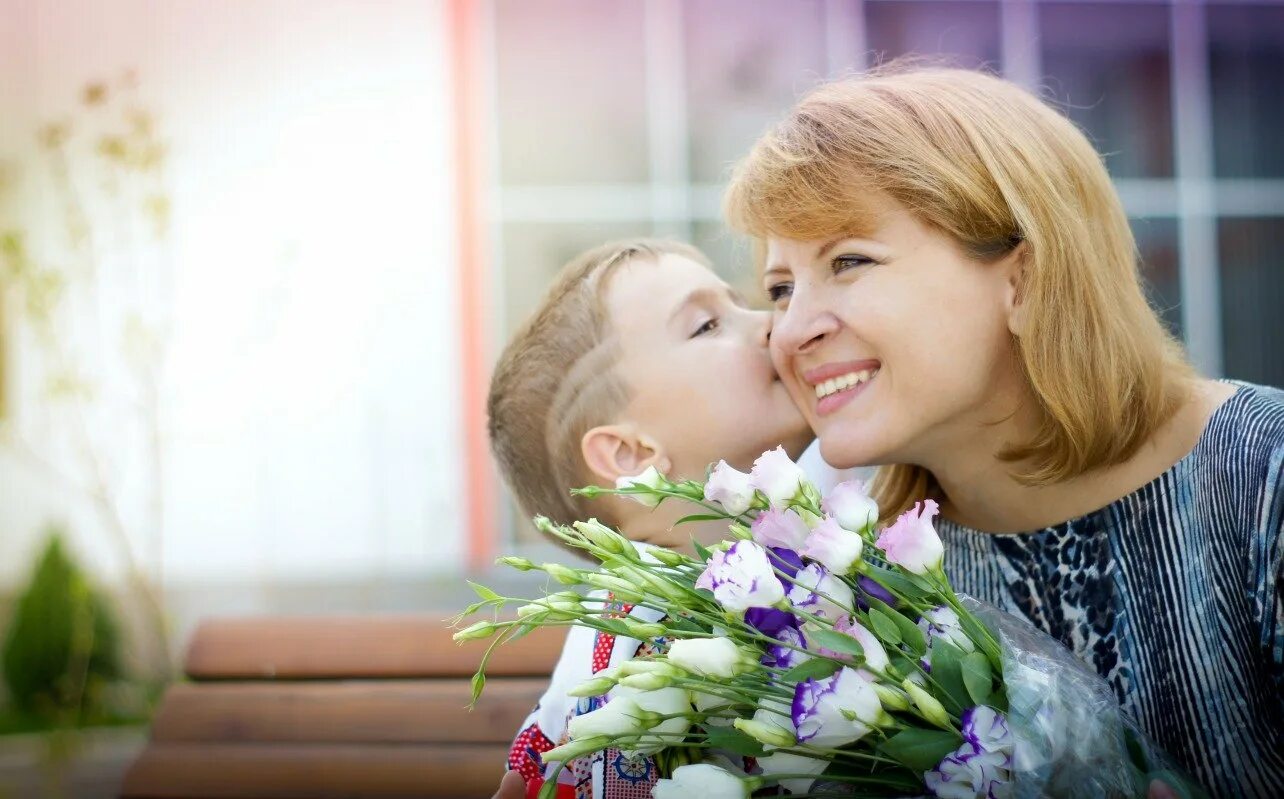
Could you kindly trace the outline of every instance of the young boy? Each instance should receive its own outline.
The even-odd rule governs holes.
[[[498,462],[523,511],[565,523],[595,517],[636,541],[690,551],[692,537],[709,544],[726,536],[726,523],[708,522],[672,526],[690,510],[668,502],[653,510],[624,498],[609,496],[591,501],[570,496],[570,488],[590,484],[614,486],[619,477],[637,475],[652,465],[672,479],[703,479],[707,465],[720,459],[745,472],[759,454],[780,444],[796,459],[814,437],[775,372],[768,355],[769,314],[749,309],[741,296],[714,274],[706,256],[690,246],[668,241],[638,239],[607,244],[585,252],[565,266],[532,318],[512,338],[496,366],[488,401],[490,439]],[[655,648],[660,642],[644,642],[573,627],[547,692],[514,741],[507,766],[524,778],[527,795],[534,796],[550,772],[538,754],[565,741],[567,718],[596,708],[601,700],[568,698],[565,692],[606,668]],[[578,799],[649,797],[658,774],[650,757],[627,758],[614,748],[567,764],[559,776],[557,796]],[[510,775],[499,796],[521,795]]]

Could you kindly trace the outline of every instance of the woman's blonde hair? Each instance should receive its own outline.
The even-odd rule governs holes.
[[[998,456],[1012,464],[1013,475],[1028,485],[1055,483],[1129,458],[1179,408],[1192,372],[1181,349],[1147,303],[1139,275],[1136,246],[1121,203],[1098,153],[1070,120],[1014,84],[981,72],[942,68],[892,67],[823,85],[806,95],[785,119],[763,136],[734,172],[724,207],[731,224],[763,242],[769,235],[802,240],[869,233],[874,226],[871,192],[893,199],[925,223],[953,238],[969,256],[986,262],[1009,253],[1023,241],[1028,250],[1018,293],[1030,325],[1015,341],[1015,353],[1037,404],[1038,426],[1030,440],[1012,443]],[[919,466],[895,465],[881,468],[874,487],[887,518],[938,490],[930,473]]]

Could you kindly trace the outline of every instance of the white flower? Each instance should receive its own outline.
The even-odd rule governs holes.
[[[652,799],[691,799],[695,797],[702,799],[748,799],[753,782],[742,779],[719,767],[711,764],[703,763],[680,766],[673,771],[672,779],[659,779],[652,789]]]
[[[797,552],[801,551],[811,531],[798,513],[791,509],[783,510],[772,509],[760,513],[751,526],[753,540],[766,547],[782,547]]]
[[[644,735],[634,743],[622,743],[620,749],[631,754],[653,754],[679,740],[679,735],[685,733],[692,723],[693,710],[689,691],[674,687],[661,688],[656,690],[638,690],[618,685],[611,693],[611,698],[606,707],[622,700],[632,702],[644,715],[648,713],[660,716],[673,716],[654,724],[650,724],[645,728],[655,735]]]
[[[737,719],[735,726],[763,743],[767,751],[782,747],[793,746],[797,739],[797,732],[793,724],[791,705],[776,699],[764,697],[760,700],[760,706],[746,726],[745,719]]]
[[[568,732],[573,740],[581,739],[602,735],[614,737],[633,735],[639,733],[644,729],[642,712],[636,703],[628,697],[616,697],[597,709],[590,712],[572,717],[568,722]]]
[[[727,513],[737,516],[746,512],[751,505],[754,495],[754,488],[750,481],[750,476],[731,467],[724,460],[720,460],[710,475],[705,485],[704,498],[708,501],[716,502],[722,506]]]
[[[782,509],[796,497],[807,478],[801,467],[791,460],[781,446],[775,449],[765,452],[755,461],[750,476],[753,487],[764,494],[773,508]]]
[[[663,486],[665,482],[664,478],[654,466],[650,466],[640,474],[631,476],[627,475],[617,478],[616,489],[625,489],[636,485],[653,489],[657,489]],[[624,495],[648,507],[654,508],[659,505],[663,498],[649,493],[625,494]]]
[[[735,711],[736,701],[725,697],[699,691],[692,689],[691,694],[694,706],[701,714],[707,714],[703,722],[705,726],[714,726],[727,727],[732,725]]]
[[[767,756],[757,758],[757,763],[765,775],[779,774],[819,774],[829,765],[831,761],[784,752],[776,752]],[[779,784],[794,794],[808,793],[814,782],[814,778],[800,778],[779,779]]]
[[[798,571],[794,578],[795,582],[788,594],[789,601],[797,609],[833,620],[852,613],[855,599],[852,589],[843,581],[818,564],[813,563]]]
[[[879,509],[877,503],[867,492],[863,481],[851,480],[837,484],[827,493],[822,503],[822,509],[837,520],[838,524],[845,529],[855,532],[860,532],[876,523],[879,517]]]
[[[923,631],[929,642],[937,638],[947,641],[966,653],[974,651],[976,647],[964,630],[958,615],[950,606],[938,606],[923,613],[918,623],[919,628]]]
[[[885,717],[880,700],[870,684],[852,669],[843,667],[835,674],[822,680],[807,680],[797,685],[792,710],[799,742],[821,747],[839,747],[861,738]]]
[[[943,556],[943,545],[932,524],[932,519],[938,512],[938,504],[931,499],[915,504],[914,508],[901,515],[895,523],[884,529],[877,540],[877,546],[885,552],[888,561],[900,566],[910,572],[921,575],[941,567]]]
[[[863,550],[863,540],[859,534],[846,529],[834,518],[826,517],[821,523],[811,530],[804,547],[800,552],[803,556],[819,562],[834,574],[843,575],[850,573],[856,563],[860,560]]]
[[[784,587],[774,572],[765,549],[753,542],[740,540],[723,552],[713,551],[705,570],[695,583],[696,587],[712,591],[717,601],[728,611],[740,612],[752,607],[770,607],[781,601],[785,597]]]
[[[729,637],[679,639],[672,642],[667,653],[668,662],[692,673],[709,677],[730,678],[758,665],[757,657],[741,649]]]

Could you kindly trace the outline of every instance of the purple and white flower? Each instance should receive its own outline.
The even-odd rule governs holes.
[[[938,639],[944,640],[954,645],[964,652],[971,652],[975,650],[975,645],[966,633],[956,612],[950,606],[939,606],[924,612],[920,618],[918,624],[919,628],[923,631],[929,642]]]
[[[898,601],[894,595],[878,582],[872,578],[863,575],[857,578],[857,585],[856,600],[861,610],[868,610],[869,605],[865,598],[870,597],[879,600],[893,608],[898,607]]]
[[[847,530],[854,532],[862,532],[876,523],[879,517],[879,509],[875,500],[867,493],[865,483],[857,480],[849,480],[835,485],[826,495],[822,503],[822,509],[837,520],[838,524]]]
[[[945,799],[1006,799],[1012,795],[1011,777],[1004,755],[979,749],[969,742],[965,742],[956,751],[945,757],[935,769],[924,773],[923,777],[927,788],[936,796]]]
[[[802,469],[779,447],[763,453],[754,463],[750,475],[752,486],[766,496],[772,508],[783,509],[797,496],[807,478]]]
[[[789,579],[794,579],[798,571],[803,568],[803,561],[801,556],[793,550],[780,547],[771,547],[767,550],[770,563],[777,570],[781,572]]]
[[[838,747],[859,739],[868,733],[885,715],[877,694],[868,682],[850,668],[843,668],[830,677],[820,680],[807,680],[796,685],[792,711],[792,716],[799,742],[822,747]]]
[[[796,609],[834,620],[846,615],[850,615],[854,606],[854,595],[851,588],[841,579],[833,575],[823,566],[813,563],[800,570],[794,577],[795,583],[788,592],[788,599]]]
[[[775,608],[751,608],[745,612],[745,622],[765,635],[772,636],[787,626],[797,626],[797,620],[794,615],[786,611]]]
[[[832,573],[842,575],[849,574],[860,560],[864,543],[860,535],[845,528],[834,518],[826,517],[823,521],[810,531],[804,546],[800,551],[803,556],[821,563]]]
[[[802,551],[811,531],[799,514],[791,509],[779,510],[771,509],[760,513],[751,526],[752,539],[763,546],[773,548],[782,548],[794,551]]]
[[[944,547],[932,524],[932,519],[940,509],[935,501],[929,499],[919,503],[899,517],[895,523],[884,529],[877,540],[877,546],[885,552],[888,561],[901,567],[912,573],[920,575],[940,568],[943,558]]]
[[[784,586],[774,573],[767,552],[755,542],[740,540],[725,551],[714,551],[711,555],[707,567],[697,580],[694,586],[712,591],[717,601],[727,610],[738,612],[754,607],[770,607],[781,601],[785,596]]]
[[[769,645],[759,661],[764,665],[777,668],[790,669],[808,660],[812,659],[812,655],[800,650],[807,648],[807,642],[805,636],[797,626],[791,624],[782,627],[769,635],[782,643]]]
[[[962,734],[965,740],[981,751],[1001,753],[1010,757],[1013,745],[1013,738],[1004,714],[989,706],[981,705],[970,708],[964,712],[961,718]]]
[[[739,471],[728,465],[724,460],[720,460],[710,474],[704,488],[704,498],[708,501],[715,502],[722,506],[729,515],[738,516],[746,512],[753,502],[754,488],[750,479],[750,475]]]

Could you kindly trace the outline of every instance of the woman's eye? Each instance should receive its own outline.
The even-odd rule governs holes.
[[[713,331],[718,327],[718,318],[711,318],[700,325],[693,333],[691,339]]]
[[[792,284],[786,282],[783,282],[767,287],[766,292],[769,299],[773,304],[789,297],[792,292]]]
[[[848,254],[850,255],[841,255],[833,259],[831,263],[831,269],[834,274],[838,274],[852,268],[872,264],[876,262],[872,259],[864,256]]]

